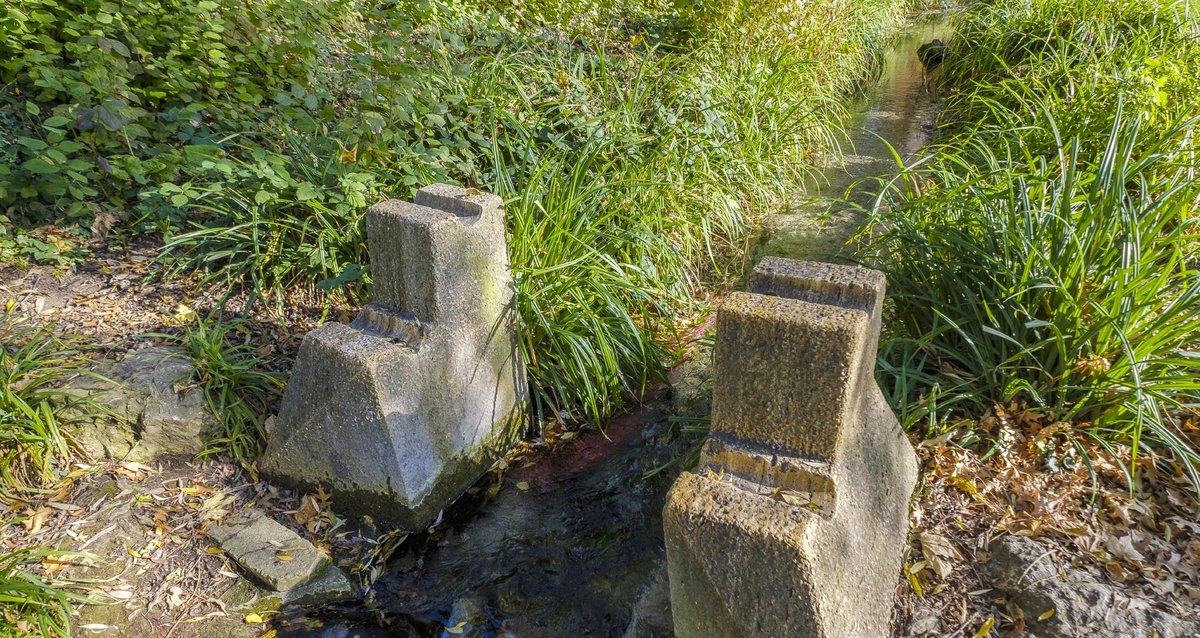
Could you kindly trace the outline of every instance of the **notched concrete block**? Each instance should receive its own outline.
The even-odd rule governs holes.
[[[696,473],[683,473],[669,492],[664,518],[673,617],[677,636],[745,638],[767,635],[802,637],[887,636],[896,580],[907,533],[909,500],[916,481],[916,456],[873,378],[885,281],[881,273],[860,268],[769,258],[756,268],[750,279],[750,292],[730,295],[718,312],[712,429]]]
[[[513,301],[514,287],[507,259],[502,202],[497,196],[438,184],[419,190],[414,203],[387,201],[369,209],[366,220],[375,298],[350,325],[327,324],[305,336],[261,466],[273,480],[305,489],[321,485],[332,490],[335,506],[352,515],[368,515],[385,524],[413,529],[424,526],[480,476],[518,440],[527,414],[528,388],[515,334]]]

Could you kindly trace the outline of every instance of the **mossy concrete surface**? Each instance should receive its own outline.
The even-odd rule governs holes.
[[[507,260],[502,202],[495,196],[468,189],[439,185],[420,189],[413,203],[390,201],[371,207],[366,216],[375,298],[351,325],[329,324],[306,334],[261,466],[271,480],[308,490],[320,486],[332,490],[335,506],[348,515],[367,515],[386,525],[418,530],[461,494],[520,438],[529,392],[514,330],[513,284]]]
[[[857,268],[771,258],[761,263],[751,278],[750,292],[731,295],[718,313],[712,430],[696,473],[683,473],[669,492],[664,519],[672,609],[677,636],[744,638],[763,636],[862,638],[887,635],[908,523],[908,505],[916,480],[916,456],[872,377],[885,283],[881,274]]]

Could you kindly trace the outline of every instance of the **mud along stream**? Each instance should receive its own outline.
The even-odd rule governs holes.
[[[703,351],[672,374],[672,387],[641,409],[613,420],[602,432],[592,430],[533,452],[504,472],[501,480],[487,477],[449,509],[434,530],[411,535],[399,546],[364,602],[300,612],[282,619],[278,636],[336,638],[387,636],[438,636],[605,637],[670,635],[663,579],[664,559],[661,513],[667,490],[703,434],[687,424],[701,421],[707,412],[707,356]],[[949,35],[949,21],[943,16],[920,21],[904,31],[885,55],[879,80],[851,104],[840,161],[832,161],[809,185],[808,193],[770,220],[750,246],[749,265],[768,255],[802,258],[837,256],[860,222],[852,208],[837,203],[852,183],[893,172],[896,166],[890,146],[902,155],[914,153],[930,139],[938,101],[926,88],[925,75],[916,53],[919,45]]]

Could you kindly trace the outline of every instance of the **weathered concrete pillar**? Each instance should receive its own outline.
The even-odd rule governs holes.
[[[664,521],[675,633],[682,638],[754,638],[763,636],[864,638],[887,635],[908,524],[908,506],[916,478],[916,457],[873,378],[885,281],[880,272],[853,267],[767,257],[752,273],[748,292],[731,293],[718,311],[711,436],[706,442],[697,472],[682,474],[669,492]]]
[[[305,336],[260,468],[280,483],[310,489],[320,484],[332,491],[335,504],[348,514],[367,514],[384,523],[414,529],[424,525],[465,490],[518,440],[528,402],[526,378],[515,335],[513,305],[514,287],[507,260],[502,201],[496,196],[444,185],[421,188],[413,203],[390,200],[367,211],[366,223],[375,297],[349,326],[329,322]]]

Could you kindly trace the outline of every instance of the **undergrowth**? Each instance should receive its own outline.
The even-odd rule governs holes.
[[[61,389],[60,384],[66,376],[79,370],[81,359],[79,351],[56,334],[51,327],[35,327],[10,312],[0,313],[0,491],[6,499],[27,495],[57,478],[56,470],[61,469],[70,458],[72,443],[63,423],[70,420],[66,409],[75,399]]]
[[[92,227],[110,227],[110,246],[153,232],[164,237],[163,276],[199,271],[204,284],[222,291],[245,292],[249,303],[285,304],[296,291],[323,291],[355,305],[370,298],[370,277],[361,218],[368,205],[386,197],[410,199],[416,188],[434,182],[453,182],[501,193],[509,203],[509,245],[517,280],[522,336],[540,414],[599,421],[663,372],[672,326],[701,283],[725,277],[725,265],[754,221],[798,188],[814,153],[833,144],[841,116],[840,101],[876,67],[876,53],[899,19],[904,0],[820,3],[800,11],[789,1],[714,3],[603,0],[533,3],[384,0],[272,0],[266,3],[149,1],[130,7],[101,0],[19,0],[0,13],[0,81],[8,83],[0,123],[0,198],[16,232],[52,221],[61,230],[40,259],[68,259]]]
[[[867,261],[887,272],[891,299],[890,329],[881,346],[880,381],[906,424],[936,436],[957,428],[961,440],[988,442],[1005,435],[982,426],[990,412],[1019,414],[1041,444],[1051,467],[1065,457],[1061,445],[1080,447],[1080,436],[1131,447],[1134,459],[1148,448],[1169,456],[1199,485],[1196,421],[1200,395],[1200,234],[1195,215],[1200,196],[1195,142],[1199,112],[1194,69],[1200,68],[1200,32],[1186,4],[1161,1],[1004,0],[974,5],[961,22],[959,35],[946,59],[943,79],[950,89],[941,141],[886,186],[866,226]]]

